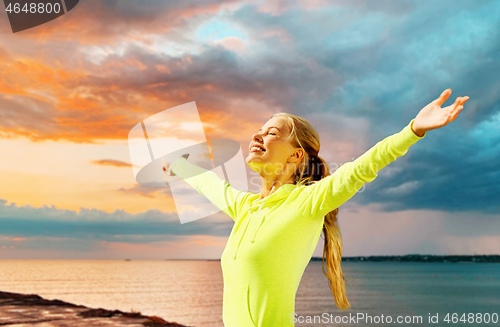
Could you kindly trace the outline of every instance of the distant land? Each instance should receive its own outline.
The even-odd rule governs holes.
[[[410,255],[392,256],[366,256],[346,257],[342,257],[342,261],[351,262],[357,262],[361,261],[370,262],[444,262],[457,263],[461,262],[480,263],[500,263],[500,255],[431,255],[409,254]],[[322,261],[323,257],[312,257],[310,261]]]

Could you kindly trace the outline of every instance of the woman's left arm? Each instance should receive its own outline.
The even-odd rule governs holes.
[[[364,184],[372,181],[376,178],[379,171],[397,158],[406,154],[410,146],[425,137],[427,131],[441,127],[456,119],[468,97],[457,98],[454,104],[444,108],[440,107],[451,94],[451,90],[447,89],[438,98],[422,109],[416,117],[401,131],[382,140],[354,161],[344,164],[331,175],[305,188],[307,198],[304,209],[307,216],[320,217],[335,209],[348,200],[361,189]]]

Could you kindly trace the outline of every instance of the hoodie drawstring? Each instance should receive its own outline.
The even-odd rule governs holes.
[[[246,225],[243,233],[240,239],[235,252],[234,259],[235,261],[237,253],[243,238],[245,234],[246,230],[248,227],[250,223],[250,221],[248,221],[247,225]]]
[[[250,224],[250,218],[249,220],[240,239],[235,252],[234,259],[235,260],[240,246],[245,234],[247,229]],[[257,234],[257,232],[265,221],[265,216],[263,216],[261,221],[251,241],[251,243],[253,243]],[[264,205],[264,201],[262,201],[257,211],[259,213]]]
[[[254,243],[254,241],[258,231],[264,222],[265,220],[265,216],[263,216],[260,224],[258,228],[257,228],[251,241],[251,243]]]
[[[251,241],[251,243],[254,243],[254,241],[258,231],[264,222],[265,220],[265,216],[263,215],[260,223],[255,232],[253,237]],[[264,200],[261,205],[260,205],[258,210],[257,211],[257,212],[261,211],[262,208],[264,204]]]

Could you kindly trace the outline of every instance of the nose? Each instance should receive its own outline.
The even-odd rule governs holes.
[[[253,141],[256,141],[262,143],[262,136],[258,133],[257,133],[253,135]]]

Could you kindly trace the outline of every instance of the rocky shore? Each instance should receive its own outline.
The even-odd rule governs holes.
[[[154,316],[145,316],[137,312],[128,313],[117,310],[107,310],[100,308],[95,309],[58,300],[48,300],[34,294],[20,294],[16,293],[0,292],[0,326],[18,327],[22,327],[34,325],[41,327],[95,327],[100,326],[155,327],[190,327],[173,322],[168,322],[161,318]]]

